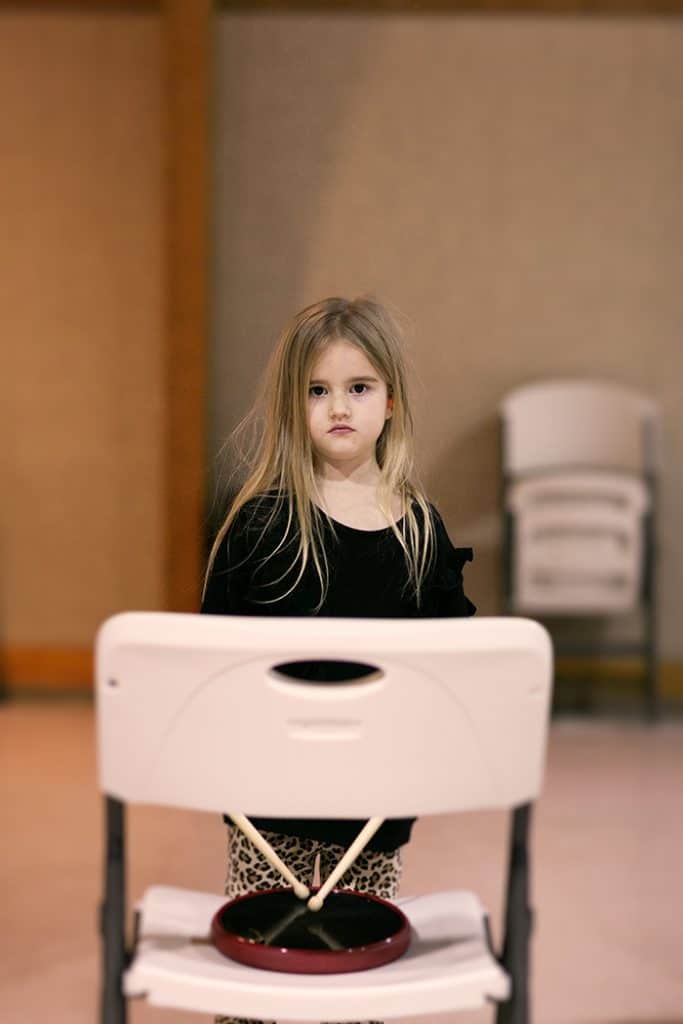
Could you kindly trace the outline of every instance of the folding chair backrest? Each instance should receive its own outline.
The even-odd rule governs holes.
[[[352,818],[413,815],[489,807],[508,807],[531,801],[539,791],[543,767],[552,673],[551,644],[544,628],[525,619],[419,620],[225,617],[159,613],[124,613],[105,622],[97,640],[97,695],[101,789],[109,795],[130,802],[180,806],[258,816]],[[322,658],[370,665],[374,672],[354,682],[316,683],[295,681],[276,666]]]
[[[503,470],[507,476],[516,476],[530,472],[582,467],[599,467],[643,474],[654,472],[658,463],[658,415],[655,403],[633,391],[611,383],[586,380],[549,380],[522,387],[508,394],[501,405],[503,424]]]

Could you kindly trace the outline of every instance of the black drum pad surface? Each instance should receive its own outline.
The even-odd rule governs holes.
[[[236,960],[267,969],[306,973],[331,973],[365,969],[391,961],[405,952],[410,938],[410,927],[403,913],[389,902],[368,894],[339,890],[331,892],[319,912],[312,911],[289,889],[272,889],[243,896],[229,902],[216,913],[212,925],[212,939],[220,951]]]

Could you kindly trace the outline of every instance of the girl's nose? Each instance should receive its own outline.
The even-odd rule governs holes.
[[[349,407],[348,398],[345,393],[337,394],[333,393],[331,397],[330,410],[330,414],[333,416],[348,415]]]

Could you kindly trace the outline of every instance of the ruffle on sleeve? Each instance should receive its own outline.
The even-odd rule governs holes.
[[[434,578],[434,596],[436,600],[437,615],[444,616],[468,617],[476,614],[476,607],[469,599],[464,592],[462,571],[465,563],[473,560],[473,553],[472,548],[454,548],[448,539],[439,553],[439,557]]]
[[[465,563],[473,560],[473,548],[455,548],[449,542],[444,551],[440,553],[439,563],[436,571],[434,583],[439,589],[449,590],[462,585],[462,571]]]

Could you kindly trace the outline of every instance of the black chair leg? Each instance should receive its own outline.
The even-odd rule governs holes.
[[[122,991],[122,979],[126,964],[125,935],[125,856],[124,805],[116,799],[106,797],[106,808],[105,900],[102,906],[101,926],[102,940],[102,982],[100,1016],[101,1024],[127,1024],[127,1004]]]
[[[507,616],[513,614],[513,573],[514,569],[513,562],[514,534],[515,527],[514,518],[510,512],[503,506],[502,515],[502,554],[501,565],[502,577],[501,581],[502,601],[502,614]]]
[[[646,657],[645,686],[645,714],[648,721],[653,723],[659,720],[661,713],[661,708],[659,700],[659,679],[658,660],[655,654],[648,650]]]
[[[527,804],[515,809],[513,813],[510,847],[505,922],[505,938],[500,962],[512,980],[512,991],[510,999],[497,1007],[496,1024],[530,1024],[531,1017],[529,985],[530,955],[530,944],[533,916],[529,903],[529,857],[528,840],[532,806]]]
[[[659,692],[659,656],[657,638],[658,626],[656,600],[655,594],[651,592],[648,596],[647,604],[645,610],[645,653],[644,702],[644,709],[647,720],[654,723],[659,719],[661,711]]]
[[[656,531],[658,492],[656,477],[651,474],[649,481],[651,507],[643,523],[644,565],[642,600],[642,612],[644,668],[644,715],[649,722],[656,722],[660,716],[659,672],[658,589],[657,583],[658,569],[658,555]]]

